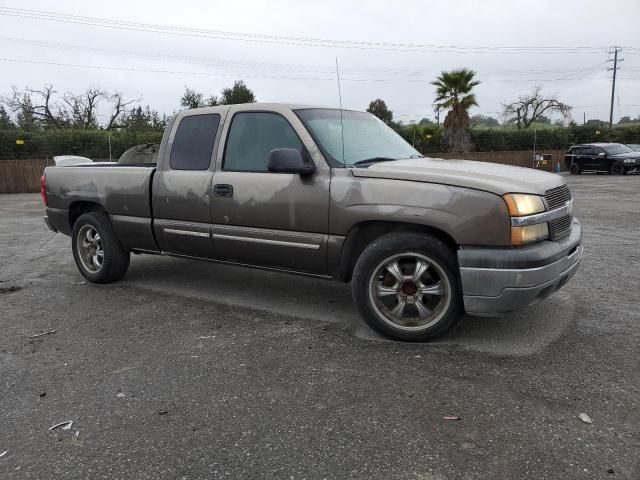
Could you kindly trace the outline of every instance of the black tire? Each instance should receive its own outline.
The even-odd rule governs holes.
[[[107,215],[100,212],[90,212],[80,216],[75,223],[72,232],[72,250],[76,265],[81,274],[90,282],[99,284],[112,282],[118,280],[124,276],[129,266],[130,260],[130,253],[122,247],[117,238]],[[98,232],[97,242],[88,242],[87,232]],[[99,267],[94,261],[100,264],[100,260],[94,260],[95,257],[101,258],[91,252],[102,251],[101,262]],[[96,243],[100,246],[96,251]]]
[[[624,165],[621,162],[617,161],[611,165],[609,172],[613,175],[622,175],[626,174]]]
[[[364,249],[355,266],[352,281],[352,293],[361,315],[366,323],[377,332],[391,339],[406,341],[422,342],[434,339],[449,330],[464,313],[464,307],[456,253],[445,243],[430,235],[413,232],[397,232],[380,236]],[[392,261],[401,262],[412,258],[430,265],[429,269],[424,271],[435,283],[439,278],[445,293],[439,295],[412,296],[418,292],[405,292],[406,284],[422,285],[422,279],[415,283],[405,278],[404,283],[399,287],[400,282],[394,274],[390,280],[397,284],[391,287],[383,286],[384,280],[391,270],[386,269],[385,261]],[[409,326],[392,322],[385,313],[391,308],[383,304],[388,299],[399,304],[402,298],[407,299],[407,295],[413,299],[419,298],[419,303],[424,304],[435,301],[439,302],[428,306],[434,317],[432,322],[425,325]],[[376,292],[383,289],[396,289],[397,293],[373,294],[375,284]],[[402,303],[411,306],[419,317],[420,312],[416,305],[417,300],[409,300],[415,303]],[[421,321],[416,316],[409,321]],[[406,306],[400,310],[401,314],[406,311]],[[402,264],[403,269],[410,264]],[[417,261],[414,268],[418,270]]]
[[[570,174],[576,175],[581,174],[581,170],[579,165],[575,163],[573,163],[572,165],[571,163],[569,170]]]

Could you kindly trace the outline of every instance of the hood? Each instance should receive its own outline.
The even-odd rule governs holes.
[[[619,153],[621,154],[610,155],[610,158],[623,159],[640,159],[640,152],[636,151],[631,151],[633,152]]]
[[[543,195],[549,189],[563,185],[564,181],[559,175],[529,168],[512,166],[476,161],[427,158],[419,158],[377,163],[365,168],[352,168],[352,174],[357,177],[392,179],[443,184],[463,187],[486,191],[500,195],[507,193],[527,193]]]

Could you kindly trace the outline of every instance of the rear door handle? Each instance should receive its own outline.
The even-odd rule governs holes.
[[[228,184],[218,184],[214,185],[214,194],[216,197],[229,198],[233,196],[233,186]]]

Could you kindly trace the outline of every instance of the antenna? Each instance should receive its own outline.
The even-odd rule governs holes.
[[[339,98],[340,114],[341,129],[342,151],[342,160],[343,166],[345,166],[344,155],[344,135],[343,112],[342,103],[341,88],[339,70],[338,61],[338,57],[336,57],[335,62],[336,62],[336,66],[337,82]]]

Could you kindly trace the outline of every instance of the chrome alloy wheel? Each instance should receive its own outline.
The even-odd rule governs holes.
[[[102,267],[104,259],[104,252],[102,242],[99,234],[95,228],[91,225],[83,225],[78,232],[77,241],[77,252],[83,266],[88,272],[95,273],[99,272]]]
[[[372,306],[381,319],[393,327],[407,331],[424,330],[436,324],[446,313],[452,301],[451,285],[448,277],[441,266],[434,260],[422,254],[410,252],[393,255],[380,262],[374,270],[369,282],[369,298]]]

